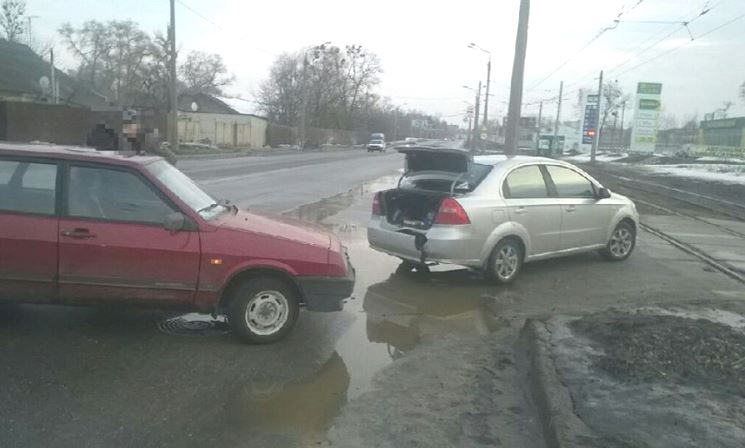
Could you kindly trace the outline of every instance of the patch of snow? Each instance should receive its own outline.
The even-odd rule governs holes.
[[[217,96],[216,98],[228,105],[232,109],[241,114],[256,114],[257,110],[256,103],[253,101],[240,98],[236,97],[225,97]]]
[[[489,165],[493,165],[503,161],[507,160],[507,156],[503,154],[491,154],[489,155],[480,155],[474,157],[474,162],[481,164]]]
[[[662,175],[669,175],[679,177],[686,177],[728,184],[736,184],[745,185],[745,165],[721,164],[695,164],[691,165],[651,165],[645,166],[653,172]]]
[[[597,153],[596,156],[596,160],[600,162],[612,162],[626,158],[629,154],[621,153]],[[591,158],[590,154],[578,154],[578,155],[566,157],[564,159],[577,162],[590,162]]]
[[[722,157],[711,156],[702,157],[696,158],[696,161],[703,162],[724,162],[745,163],[745,159],[738,158]]]

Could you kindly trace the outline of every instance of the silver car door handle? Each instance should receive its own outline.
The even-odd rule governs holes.
[[[576,211],[576,206],[572,205],[568,205],[566,209],[567,212],[572,212]]]
[[[515,213],[518,214],[525,214],[527,211],[526,207],[518,207],[515,209]]]

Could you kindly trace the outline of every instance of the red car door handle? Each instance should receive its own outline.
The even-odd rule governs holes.
[[[75,229],[61,232],[61,235],[67,237],[79,239],[85,239],[94,238],[95,234],[91,233],[88,229],[82,228],[75,228]]]

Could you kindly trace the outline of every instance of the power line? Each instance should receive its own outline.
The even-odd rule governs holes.
[[[665,56],[689,44],[694,40],[682,42],[682,44],[672,48],[667,51],[660,53],[654,57],[648,59],[634,66],[615,75],[615,76],[619,76],[627,73],[639,67],[647,64]],[[700,35],[699,35],[697,39],[701,39],[716,31],[744,18],[745,18],[745,13],[735,17],[716,27],[711,29]]]
[[[194,14],[222,31],[225,31],[222,27],[196,10],[191,7],[182,1],[180,0],[176,0],[176,2]]]
[[[663,37],[645,48],[641,51],[633,55],[621,63],[611,68],[608,73],[612,72],[627,64],[661,43],[684,28],[688,30],[688,25],[694,22],[711,11],[712,7],[705,6],[695,17],[687,21],[678,22],[679,26]]]
[[[686,41],[681,44],[668,50],[658,54],[614,75],[617,77],[626,74],[640,67],[670,54],[689,44],[692,41]],[[745,16],[745,12],[703,33],[693,40],[699,40],[737,21],[742,20]],[[573,90],[569,93],[569,97],[572,97],[583,88],[578,88]],[[548,101],[555,101],[555,99],[548,100],[544,100],[544,104]],[[582,82],[575,82],[575,85]]]
[[[621,21],[621,17],[637,8],[645,0],[638,0],[629,10],[625,11],[622,9],[617,15],[612,24],[603,28],[583,46],[575,53],[568,58],[543,78],[539,81],[531,85],[526,91],[531,91],[550,78],[559,71],[591,45],[594,42],[607,32],[616,29],[618,25]]]
[[[195,15],[213,26],[221,31],[226,34],[234,34],[229,31],[225,29],[218,24],[190,6],[181,0],[176,0],[176,2]],[[276,54],[267,50],[251,45],[249,47],[267,54],[272,56],[276,56]]]

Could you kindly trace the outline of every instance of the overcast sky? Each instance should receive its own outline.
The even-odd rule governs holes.
[[[504,116],[508,98],[519,0],[446,1],[396,0],[357,1],[353,0],[284,0],[262,1],[226,0],[177,0],[177,42],[182,51],[198,50],[221,53],[237,81],[227,91],[248,98],[267,74],[275,55],[328,41],[336,45],[361,44],[380,56],[385,70],[379,92],[397,105],[438,114],[452,123],[459,122],[472,93],[461,86],[485,81],[487,54],[466,48],[471,41],[492,52],[490,116]],[[738,98],[738,87],[745,79],[745,18],[700,38],[703,34],[745,13],[745,0],[532,0],[531,8],[523,115],[537,114],[537,100],[556,97],[560,80],[565,82],[563,119],[574,117],[577,88],[596,86],[597,71],[604,68],[606,80],[617,80],[628,92],[633,92],[638,81],[663,82],[663,107],[681,119],[698,111],[699,117],[720,107],[726,101],[736,102],[729,115],[745,115],[745,108]],[[28,14],[35,15],[32,30],[43,39],[58,40],[57,29],[66,21],[78,26],[87,20],[133,19],[146,31],[165,30],[169,16],[168,0],[28,0]],[[75,64],[59,41],[55,46],[62,65],[70,68]],[[619,25],[605,32],[580,51],[623,11]],[[707,6],[711,11],[691,22],[688,28],[694,39],[680,22],[694,19]],[[555,102],[544,107],[544,113],[555,114]],[[670,33],[670,37],[643,52],[648,47]],[[565,61],[562,69],[543,80]],[[682,45],[668,55],[657,56]]]

